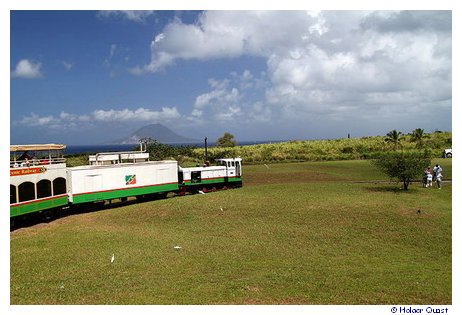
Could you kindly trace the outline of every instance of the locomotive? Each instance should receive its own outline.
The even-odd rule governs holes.
[[[242,159],[238,157],[217,159],[217,166],[211,166],[207,163],[202,166],[186,168],[179,166],[177,161],[173,160],[151,161],[145,147],[140,143],[140,151],[106,152],[90,155],[88,165],[67,168],[64,156],[65,144],[36,144],[34,145],[10,145],[10,218],[15,218],[36,212],[47,210],[84,205],[102,203],[116,199],[125,201],[130,197],[135,197],[139,200],[152,199],[165,196],[169,193],[180,195],[199,192],[203,193],[231,187],[242,187]]]

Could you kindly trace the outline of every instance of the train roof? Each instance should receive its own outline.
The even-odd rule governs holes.
[[[96,169],[109,169],[129,167],[154,166],[153,165],[161,166],[164,165],[174,165],[176,168],[178,163],[176,160],[162,160],[160,161],[146,161],[134,163],[133,162],[123,163],[112,164],[100,165],[86,165],[71,167],[68,168],[68,170],[76,171]]]
[[[33,151],[40,151],[59,150],[64,150],[67,146],[63,144],[29,144],[27,145],[10,145],[10,152],[14,152]]]
[[[242,161],[242,158],[238,157],[236,158],[224,158],[216,159],[216,161]]]
[[[224,166],[199,166],[195,167],[191,167],[185,168],[180,167],[180,170],[184,172],[188,172],[203,171],[215,171],[224,170],[227,168]]]

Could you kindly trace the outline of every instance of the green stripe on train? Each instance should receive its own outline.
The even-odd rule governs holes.
[[[237,178],[231,177],[233,178],[228,178],[228,181],[225,181],[225,178],[207,179],[203,179],[199,182],[192,183],[191,181],[188,181],[183,184],[186,186],[191,186],[209,184],[219,183],[234,182],[242,182],[242,178]]]
[[[68,199],[67,195],[55,198],[47,200],[32,201],[28,203],[20,205],[14,206],[10,206],[10,217],[13,217],[26,214],[40,211],[57,207],[60,207],[68,204]]]
[[[142,187],[138,187],[127,189],[116,190],[95,192],[93,193],[87,193],[73,196],[73,204],[83,203],[96,201],[113,199],[133,196],[165,192],[176,191],[178,190],[178,186],[177,182],[172,184],[158,185],[154,186]]]
[[[214,179],[203,179],[199,182],[194,182],[194,183],[190,181],[185,182],[184,185],[187,186],[201,185],[206,184],[221,183],[225,183],[224,178],[218,178]]]
[[[242,178],[240,177],[230,177],[232,178],[228,178],[228,182],[242,182]]]

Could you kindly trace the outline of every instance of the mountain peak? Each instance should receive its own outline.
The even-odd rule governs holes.
[[[199,142],[199,140],[186,137],[179,135],[168,128],[158,123],[142,126],[141,128],[124,138],[114,141],[114,143],[119,144],[133,144],[138,143],[140,139],[145,138],[150,138],[157,141],[161,143],[171,144],[178,143],[195,143]]]

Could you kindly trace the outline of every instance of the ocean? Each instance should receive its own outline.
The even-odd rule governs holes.
[[[64,153],[67,155],[82,154],[94,154],[104,152],[110,152],[133,151],[139,151],[139,144],[115,144],[109,145],[105,144],[103,145],[67,145]],[[275,141],[248,141],[238,142],[238,146],[272,143],[283,142],[288,140],[277,140]],[[194,146],[202,148],[204,147],[204,143],[203,142],[199,143],[170,144],[176,146]],[[209,142],[207,147],[211,147],[215,146],[215,143],[211,143]]]

